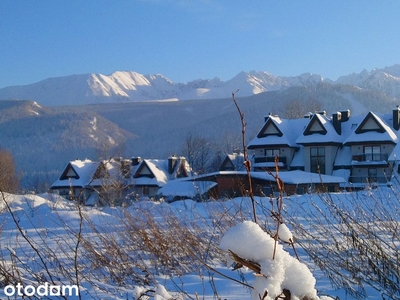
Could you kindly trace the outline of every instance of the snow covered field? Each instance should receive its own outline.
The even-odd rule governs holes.
[[[0,231],[1,254],[0,271],[0,298],[21,299],[19,292],[37,296],[39,291],[38,287],[46,283],[59,287],[79,285],[82,299],[188,299],[259,299],[258,295],[265,286],[269,286],[269,295],[264,299],[275,299],[273,289],[290,288],[294,293],[328,299],[322,295],[338,296],[342,299],[354,299],[342,290],[335,290],[325,276],[311,261],[303,250],[295,243],[302,264],[296,260],[291,245],[279,242],[276,261],[271,261],[269,252],[274,241],[264,230],[273,232],[276,225],[269,217],[270,198],[256,198],[258,205],[259,223],[263,229],[251,221],[251,207],[249,198],[237,198],[230,200],[197,203],[191,200],[178,201],[170,204],[145,201],[133,203],[131,207],[83,207],[79,210],[75,203],[55,195],[48,194],[24,196],[5,194],[1,202]],[[252,270],[232,271],[232,267],[226,264],[227,253],[217,249],[231,250],[245,258],[260,263],[262,276],[255,276]],[[284,199],[290,214],[300,214],[305,203],[321,201],[318,195],[303,195]],[[391,196],[392,190],[377,190],[357,192],[357,197],[370,197],[372,193],[382,193]],[[382,299],[372,288],[366,288],[368,299]],[[51,296],[42,289],[40,298],[54,299],[63,297]],[[334,194],[336,198],[348,199],[348,194]],[[289,229],[283,237],[289,237],[295,230]],[[53,289],[54,294],[61,294],[62,290]],[[68,296],[67,299],[78,299],[78,296]],[[254,286],[253,293],[248,286]]]

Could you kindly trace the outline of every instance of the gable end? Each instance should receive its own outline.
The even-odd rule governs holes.
[[[152,172],[148,166],[145,161],[143,161],[135,173],[133,177],[135,178],[144,177],[154,178],[155,176]]]
[[[319,119],[318,119],[315,114],[314,116],[309,123],[304,131],[304,133],[303,134],[307,136],[307,135],[311,135],[316,133],[324,135],[328,132],[327,131],[326,129]]]
[[[71,178],[77,179],[81,178],[79,176],[71,164],[69,163],[68,165],[60,177],[60,180],[67,180]]]
[[[357,134],[374,131],[377,132],[381,133],[385,132],[385,130],[381,124],[381,123],[377,121],[374,115],[370,112],[368,114],[354,132]]]
[[[283,136],[283,133],[281,131],[271,119],[272,118],[268,118],[268,119],[261,130],[260,131],[257,136],[259,138],[261,138],[269,136],[279,136],[279,137]]]

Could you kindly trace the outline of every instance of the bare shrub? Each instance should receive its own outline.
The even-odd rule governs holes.
[[[15,163],[11,152],[4,149],[0,149],[0,191],[11,193],[15,193],[18,189],[19,185],[19,177],[16,172]]]
[[[294,202],[289,210],[296,211],[302,218],[291,217],[291,222],[296,223],[295,231],[297,241],[337,288],[344,288],[349,294],[358,299],[362,299],[367,297],[366,287],[370,286],[377,290],[383,298],[400,299],[400,223],[398,217],[400,210],[399,185],[391,189],[383,187],[373,190],[343,194],[337,197],[333,194],[324,194],[307,199],[301,198],[303,203]]]

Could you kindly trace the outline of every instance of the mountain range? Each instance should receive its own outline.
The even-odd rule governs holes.
[[[340,77],[337,81],[325,80],[320,75],[305,74],[295,77],[278,77],[265,72],[242,72],[227,82],[217,79],[192,81],[186,84],[175,84],[161,75],[146,76],[132,72],[117,72],[109,76],[91,74],[52,78],[30,85],[4,88],[0,90],[0,147],[11,150],[22,179],[22,187],[27,190],[43,191],[58,177],[68,162],[78,158],[96,160],[113,156],[155,158],[165,158],[171,155],[186,155],[183,151],[184,142],[190,135],[200,137],[212,144],[213,150],[220,153],[229,153],[241,146],[241,124],[238,112],[232,100],[232,91],[236,91],[237,101],[245,117],[247,141],[255,136],[263,123],[265,115],[272,113],[288,118],[291,109],[300,113],[316,110],[324,110],[329,114],[339,110],[350,109],[352,115],[363,114],[369,111],[388,113],[400,103],[400,65]]]
[[[188,100],[225,98],[229,97],[233,91],[240,90],[240,96],[249,96],[271,91],[277,91],[292,87],[297,87],[301,86],[314,87],[319,84],[324,83],[350,85],[363,89],[372,90],[383,93],[389,97],[396,98],[400,97],[400,64],[370,71],[364,70],[358,74],[352,74],[340,77],[335,81],[325,79],[319,75],[307,73],[291,77],[275,76],[267,72],[252,71],[248,72],[241,72],[229,80],[223,81],[218,78],[210,79],[199,79],[184,83],[174,83],[166,77],[160,74],[150,75],[145,75],[130,71],[117,71],[110,75],[94,74],[85,74],[51,78],[27,85],[7,87],[0,89],[0,99],[29,99],[37,101],[42,105],[50,106],[80,105],[106,103],[117,103],[160,100]]]

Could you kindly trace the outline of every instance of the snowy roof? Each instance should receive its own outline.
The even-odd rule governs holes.
[[[178,196],[192,198],[196,197],[198,195],[202,195],[209,191],[212,188],[218,184],[212,181],[188,181],[172,180],[159,189],[158,195],[166,197],[169,196]]]
[[[293,184],[297,185],[297,184],[320,183],[342,183],[346,182],[343,177],[333,176],[308,172],[298,170],[282,172],[278,174],[280,179],[286,184]],[[274,178],[270,174],[263,172],[251,172],[252,178],[267,179]]]
[[[365,118],[361,122],[348,136],[344,143],[344,144],[348,144],[361,143],[368,141],[373,142],[386,142],[397,143],[398,138],[394,131],[385,122],[382,118],[373,112],[369,112]]]
[[[230,167],[238,171],[243,171],[245,170],[244,163],[244,154],[242,153],[234,153],[232,154],[227,154],[225,158],[220,167],[220,170],[224,170]]]
[[[393,118],[393,114],[384,114],[380,115],[370,112],[365,116],[352,116],[348,119],[340,123],[340,135],[335,129],[332,118],[320,113],[313,114],[311,118],[291,119],[282,119],[276,116],[268,116],[263,126],[257,135],[248,145],[248,149],[270,146],[280,146],[285,145],[298,148],[302,145],[311,144],[331,143],[340,144],[347,144],[367,142],[384,142],[397,143],[398,139],[396,131],[392,129]]]
[[[343,137],[337,133],[337,132],[329,118],[323,115],[317,113],[313,115],[308,124],[301,135],[300,134],[296,140],[297,144],[334,143],[343,143]]]
[[[397,144],[400,136],[400,130],[397,129],[400,116],[397,115],[400,113],[393,109],[392,113],[384,114],[377,114],[369,111],[366,115],[350,116],[350,111],[344,111],[338,112],[329,117],[324,113],[316,113],[301,119],[281,119],[276,116],[268,116],[263,126],[256,137],[250,142],[248,148],[250,149],[288,146],[296,149],[290,162],[290,168],[304,168],[306,163],[305,158],[304,147],[328,144],[338,146],[334,161],[334,169],[350,167],[356,163],[352,162],[353,154],[350,145],[361,144],[375,144],[379,145],[384,144]],[[389,154],[389,160],[393,161],[400,157],[400,146],[396,146],[393,152]],[[376,162],[377,165],[383,162]]]
[[[60,177],[52,184],[51,188],[76,186],[77,187],[84,187],[91,183],[94,174],[99,166],[100,162],[94,162],[90,160],[86,159],[87,160],[76,160],[69,162]]]
[[[169,164],[169,160],[147,159],[142,160],[138,165],[133,165],[131,159],[113,158],[99,162],[94,162],[90,160],[77,160],[69,162],[61,175],[51,186],[52,189],[58,188],[79,187],[83,188],[89,186],[95,187],[114,183],[117,180],[122,180],[127,184],[162,186],[169,180],[181,177],[187,177],[191,170],[189,165],[184,157],[172,157],[174,163]]]
[[[292,171],[279,172],[279,178],[286,184],[293,184],[295,185],[300,184],[319,183],[323,182],[324,183],[344,183],[346,182],[343,177],[333,176],[315,173],[307,172],[299,170]],[[196,178],[199,178],[212,176],[225,175],[229,175],[233,176],[235,175],[246,176],[248,172],[242,171],[221,171],[217,172],[201,175]],[[275,181],[275,179],[272,175],[267,172],[250,172],[251,177],[257,179],[268,181]],[[272,174],[276,174],[273,171]]]
[[[172,170],[169,170],[169,159],[144,159],[141,163],[136,170],[134,174],[134,185],[152,185],[160,187],[164,185],[170,180],[175,179],[181,176],[186,177],[190,171],[190,167],[185,158],[183,157],[172,157],[175,161],[174,165],[172,166]],[[184,174],[179,174],[183,170]]]
[[[248,147],[250,149],[256,148],[260,146],[269,145],[286,145],[290,147],[296,147],[300,146],[296,144],[296,139],[306,127],[309,121],[308,119],[282,119],[276,116],[270,115],[267,119],[262,128],[255,138],[249,142]]]

